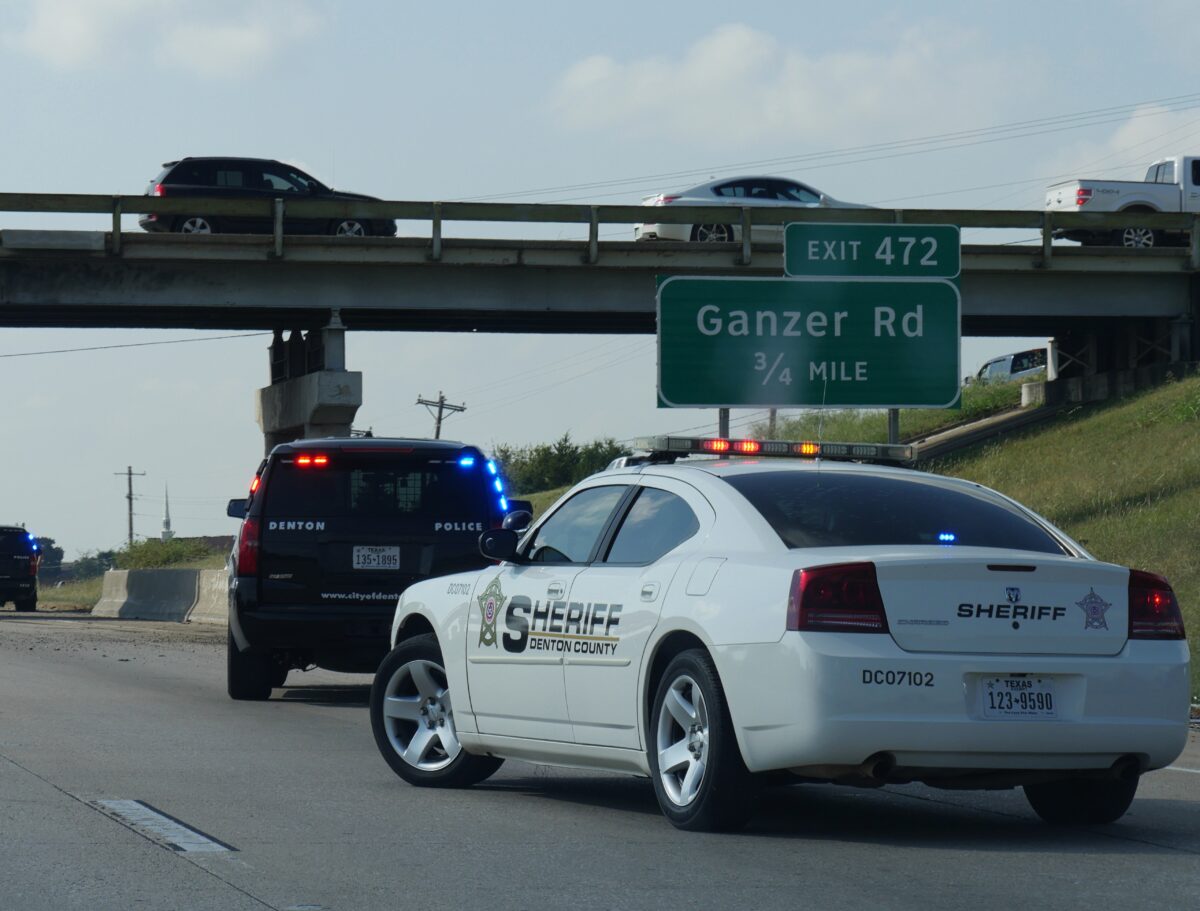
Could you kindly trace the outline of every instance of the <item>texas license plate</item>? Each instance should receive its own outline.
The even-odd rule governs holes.
[[[398,570],[400,561],[400,548],[396,546],[354,546],[352,553],[352,568],[357,569],[382,570]]]
[[[1028,676],[995,676],[981,679],[980,693],[982,714],[986,718],[1008,718],[1029,719],[1058,717],[1055,696],[1055,680],[1050,677]]]

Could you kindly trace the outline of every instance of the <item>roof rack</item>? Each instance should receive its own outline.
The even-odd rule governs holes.
[[[910,444],[739,439],[720,437],[692,437],[656,436],[640,438],[634,441],[633,449],[646,451],[648,456],[639,458],[646,462],[670,462],[689,455],[715,455],[723,457],[740,456],[758,458],[805,458],[809,459],[898,463],[909,463],[916,459],[916,447]]]

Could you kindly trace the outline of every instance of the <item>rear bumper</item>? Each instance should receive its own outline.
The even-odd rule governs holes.
[[[692,224],[668,224],[647,223],[634,225],[634,240],[690,241],[691,237]]]
[[[934,654],[903,652],[889,636],[787,633],[778,643],[721,647],[713,650],[744,756],[751,770],[855,767],[878,753],[890,753],[898,769],[926,770],[922,777],[977,771],[1006,771],[1106,769],[1125,756],[1136,755],[1143,770],[1168,766],[1181,752],[1187,740],[1189,701],[1188,649],[1185,642],[1129,642],[1117,657]],[[984,719],[980,697],[985,677],[1023,674],[1055,677],[1058,716],[1053,719]]]
[[[326,605],[284,604],[259,605],[251,593],[255,591],[256,579],[240,576],[230,588],[230,629],[238,650],[257,649],[312,653],[314,662],[323,666],[328,664],[361,666],[364,671],[373,671],[390,649],[390,628],[395,611],[395,603],[348,604],[344,607]],[[322,661],[321,656],[338,656],[336,660]]]
[[[19,599],[23,600],[35,596],[37,592],[36,578],[28,578],[26,579],[6,579],[0,580],[0,602]]]

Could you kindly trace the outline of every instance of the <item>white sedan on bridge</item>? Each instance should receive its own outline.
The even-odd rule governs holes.
[[[753,176],[717,180],[675,193],[662,193],[645,197],[642,204],[651,207],[674,206],[790,207],[852,209],[872,208],[865,205],[835,199],[808,185],[784,178],[765,176]],[[634,226],[635,240],[726,242],[741,241],[740,213],[732,210],[727,220],[704,224],[657,223],[649,220]],[[755,225],[752,240],[765,242],[782,242],[784,225]]]
[[[1186,745],[1189,701],[1188,653],[1181,613],[1170,584],[1160,576],[1098,561],[1068,536],[1013,501],[976,484],[904,469],[833,460],[902,458],[907,447],[660,438],[644,461],[595,474],[568,492],[524,536],[503,528],[483,533],[480,548],[498,565],[414,584],[400,598],[392,630],[394,648],[377,671],[369,705],[373,731],[383,756],[397,775],[416,785],[466,786],[487,778],[507,758],[649,776],[664,814],[681,829],[729,829],[747,821],[759,786],[787,780],[871,786],[918,781],[950,788],[1022,787],[1035,812],[1050,823],[1108,823],[1129,807],[1143,773],[1169,765]]]

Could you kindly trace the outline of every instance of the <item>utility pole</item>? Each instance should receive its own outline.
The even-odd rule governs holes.
[[[457,405],[447,403],[443,392],[439,390],[437,400],[425,400],[420,394],[415,404],[426,406],[430,413],[435,415],[435,430],[434,439],[440,439],[440,434],[444,412],[462,412],[466,410],[465,404]],[[436,415],[432,409],[436,407]]]
[[[769,408],[767,439],[775,439],[777,416],[777,408]]]
[[[125,472],[116,472],[115,475],[124,475],[127,477],[128,487],[127,497],[128,505],[128,543],[131,548],[134,542],[133,521],[133,493],[132,480],[133,476],[145,476],[146,472],[133,472],[130,465]]]

